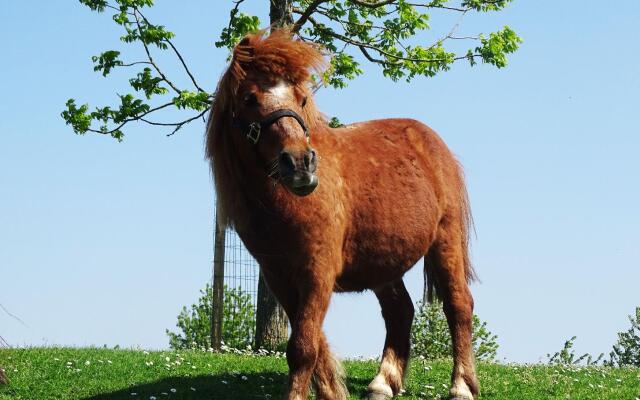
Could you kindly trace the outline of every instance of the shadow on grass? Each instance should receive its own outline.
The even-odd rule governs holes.
[[[119,390],[83,398],[82,400],[116,400],[125,399],[129,400],[142,399],[146,400],[154,396],[157,400],[168,399],[186,399],[193,400],[200,399],[225,400],[266,399],[279,400],[284,398],[287,381],[287,374],[269,373],[225,374],[204,375],[188,377],[171,377],[151,382],[133,385]],[[346,380],[350,396],[358,398],[364,398],[368,382],[363,379],[354,378]]]

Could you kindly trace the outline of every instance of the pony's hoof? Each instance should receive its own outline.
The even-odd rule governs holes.
[[[386,394],[378,392],[369,392],[367,395],[366,400],[388,400],[392,398],[393,397],[389,396]]]
[[[466,396],[460,397],[461,396],[458,396],[450,398],[450,400],[475,400],[472,398],[470,398]]]

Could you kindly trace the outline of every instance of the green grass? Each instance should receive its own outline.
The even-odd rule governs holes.
[[[140,350],[80,349],[60,348],[0,349],[0,363],[11,382],[9,386],[0,387],[0,399],[58,400],[65,399],[105,400],[110,399],[150,399],[152,395],[157,399],[282,399],[287,377],[287,363],[283,358],[211,354],[195,351],[171,352],[144,352]],[[483,399],[640,399],[640,369],[620,369],[600,367],[582,367],[503,365],[482,363],[478,367]],[[415,359],[407,376],[406,392],[401,399],[445,399],[452,365],[446,361],[424,363]],[[347,383],[352,399],[363,398],[368,383],[376,373],[377,363],[369,361],[345,361],[348,378]]]

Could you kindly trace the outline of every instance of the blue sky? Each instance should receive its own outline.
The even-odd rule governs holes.
[[[637,29],[640,3],[634,0],[619,1],[614,8],[601,2],[517,0],[502,13],[465,18],[460,33],[487,32],[508,24],[526,40],[505,70],[461,64],[436,78],[392,83],[371,67],[345,90],[322,89],[317,96],[320,109],[347,122],[386,117],[411,117],[424,121],[440,133],[465,166],[477,231],[472,257],[482,282],[473,286],[477,313],[499,337],[501,359],[531,363],[560,348],[565,339],[577,334],[576,350],[593,353],[608,352],[619,331],[629,326],[626,317],[640,302],[640,249],[639,129],[640,57]],[[143,126],[129,126],[123,143],[97,136],[76,137],[58,115],[69,96],[96,105],[112,103],[116,92],[125,93],[129,71],[105,79],[92,71],[91,56],[110,48],[127,49],[118,40],[120,33],[107,14],[97,15],[74,1],[66,2],[2,2],[0,34],[4,39],[0,84],[4,92],[0,120],[0,303],[25,322],[24,326],[0,310],[0,334],[12,345],[112,345],[166,348],[165,328],[172,328],[180,308],[195,301],[199,289],[211,278],[213,194],[207,165],[203,157],[203,124],[195,123],[169,139],[161,131]],[[227,18],[231,2],[185,1],[178,7],[162,0],[149,14],[156,23],[165,24],[177,34],[176,41],[202,84],[211,90],[225,65],[226,52],[212,46]],[[385,331],[373,294],[335,295],[325,326],[332,347],[342,356],[379,354]],[[415,300],[419,299],[422,286],[421,268],[416,268],[404,278]],[[245,9],[267,20],[266,1],[248,0]],[[448,30],[450,21],[435,14],[431,22],[435,31]],[[169,70],[176,66],[160,57]]]

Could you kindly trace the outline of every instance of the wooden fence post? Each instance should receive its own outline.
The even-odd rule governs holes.
[[[226,226],[218,217],[219,213],[217,209],[216,213],[214,241],[213,283],[212,288],[212,304],[211,327],[211,346],[214,351],[220,351],[222,342],[223,307],[224,299],[224,272],[225,250],[225,244]]]

